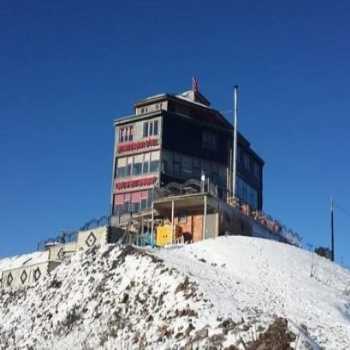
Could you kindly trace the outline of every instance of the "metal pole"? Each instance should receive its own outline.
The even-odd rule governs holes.
[[[206,226],[207,210],[207,197],[208,196],[204,195],[204,200],[203,221],[203,230],[202,237],[203,235],[203,240],[206,239]]]
[[[331,200],[331,254],[332,252],[331,258],[334,263],[335,258],[334,243],[334,202],[332,198]]]
[[[174,218],[174,200],[172,200],[171,203],[171,217],[172,233],[172,244],[174,244]]]
[[[151,217],[151,244],[152,248],[154,246],[156,241],[154,231],[154,186],[152,189],[152,199],[151,210],[152,208]]]
[[[234,99],[233,104],[234,102],[233,115],[234,126],[233,145],[233,168],[232,189],[232,197],[235,198],[236,194],[236,185],[237,165],[237,132],[238,124],[237,120],[238,108],[238,85],[235,85],[234,90]]]

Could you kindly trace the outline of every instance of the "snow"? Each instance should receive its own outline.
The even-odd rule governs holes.
[[[178,98],[197,105],[203,107],[207,109],[213,109],[208,106],[200,102],[194,100],[189,97],[188,94],[192,92],[192,90],[189,90],[175,96]]]
[[[263,239],[234,236],[203,241],[194,244],[161,249],[139,249],[109,245],[74,254],[35,286],[16,292],[0,291],[0,348],[71,349],[178,349],[189,344],[202,348],[220,340],[223,347],[233,344],[243,350],[242,339],[246,342],[253,340],[272,323],[276,316],[288,319],[290,328],[297,338],[292,345],[298,349],[317,349],[344,350],[350,348],[350,272],[321,257],[304,250],[278,242]],[[9,266],[9,259],[0,261],[0,266]],[[228,330],[223,321],[234,326]]]
[[[0,260],[0,273],[7,270],[19,268],[23,266],[26,266],[39,264],[43,263],[48,262],[48,251],[39,251],[28,254],[26,254],[12,257],[4,258]]]
[[[12,349],[16,348],[55,349],[115,349],[118,343],[120,348],[138,348],[141,341],[148,349],[159,348],[167,348],[167,332],[179,334],[179,338],[171,337],[170,343],[185,343],[186,339],[183,335],[191,322],[192,315],[201,314],[207,304],[198,295],[191,291],[191,283],[185,284],[186,276],[167,267],[164,263],[145,253],[131,249],[107,246],[98,250],[94,249],[76,254],[56,269],[53,274],[40,281],[38,285],[28,289],[14,292],[2,291],[0,295],[0,318],[4,320],[0,323],[0,348]],[[197,327],[203,327],[205,319],[193,320]],[[176,291],[181,282],[188,286],[182,291]],[[189,297],[186,293],[192,293]],[[176,316],[185,313],[180,317]]]
[[[239,236],[234,237],[223,237],[213,240],[208,240],[178,249],[158,250],[156,254],[177,269],[189,275],[198,282],[203,292],[207,295],[219,313],[225,317],[231,317],[235,320],[246,317],[247,313],[257,311],[270,318],[275,314],[289,319],[291,323],[298,326],[305,325],[309,333],[316,342],[327,349],[350,349],[350,272],[324,258],[320,257],[313,253],[285,244],[269,240]]]

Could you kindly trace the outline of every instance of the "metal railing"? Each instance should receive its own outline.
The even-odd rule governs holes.
[[[100,226],[109,225],[110,223],[110,215],[104,215],[103,217],[91,219],[78,229],[72,230],[62,230],[59,234],[54,237],[48,238],[37,243],[37,250],[46,250],[50,245],[63,244],[77,241],[79,231],[82,231],[96,228]]]
[[[252,219],[259,224],[266,228],[270,233],[278,235],[288,243],[302,248],[302,239],[301,235],[282,224],[279,220],[264,212],[252,208],[249,204],[244,202],[236,197],[231,201],[230,205],[233,207],[239,209],[240,213]]]

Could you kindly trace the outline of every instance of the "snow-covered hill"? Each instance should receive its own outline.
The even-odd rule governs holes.
[[[159,251],[158,255],[166,260],[168,264],[189,275],[196,281],[214,305],[217,312],[236,321],[254,314],[266,317],[277,315],[287,318],[291,324],[307,331],[318,344],[327,349],[350,349],[350,272],[324,258],[317,255],[295,247],[269,240],[237,236],[205,241],[182,248],[170,251],[164,250]]]
[[[261,239],[235,236],[209,240],[186,246],[148,251],[127,247],[108,246],[79,253],[73,256],[35,287],[15,292],[0,291],[0,349],[24,348],[31,349],[135,349],[203,348],[208,344],[218,349],[227,348],[257,349],[259,342],[266,341],[264,349],[269,349],[267,336],[260,336],[278,316],[287,319],[289,328],[295,335],[285,333],[285,339],[298,349],[317,348],[317,344],[323,348],[337,350],[350,348],[350,273],[325,259],[300,249],[276,242]],[[268,334],[283,329],[284,319],[278,319],[278,327],[270,328]],[[275,349],[288,349],[285,344]]]

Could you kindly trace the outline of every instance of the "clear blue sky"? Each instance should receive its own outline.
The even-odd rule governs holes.
[[[110,1],[14,1],[2,0],[0,4],[0,136],[0,257],[34,249],[37,241],[57,234],[59,230],[77,228],[90,219],[107,213],[109,206],[113,143],[112,119],[131,112],[133,103],[140,98],[160,92],[178,92],[190,88],[192,75],[199,75],[202,92],[218,110],[231,110],[233,84],[240,84],[240,129],[251,141],[255,149],[266,160],[265,175],[265,210],[302,234],[305,241],[317,245],[329,245],[329,200],[330,194],[349,214],[336,211],[336,234],[337,260],[350,265],[350,190],[349,136],[350,120],[349,78],[350,74],[350,3],[346,1],[222,1],[132,1],[128,2]]]

